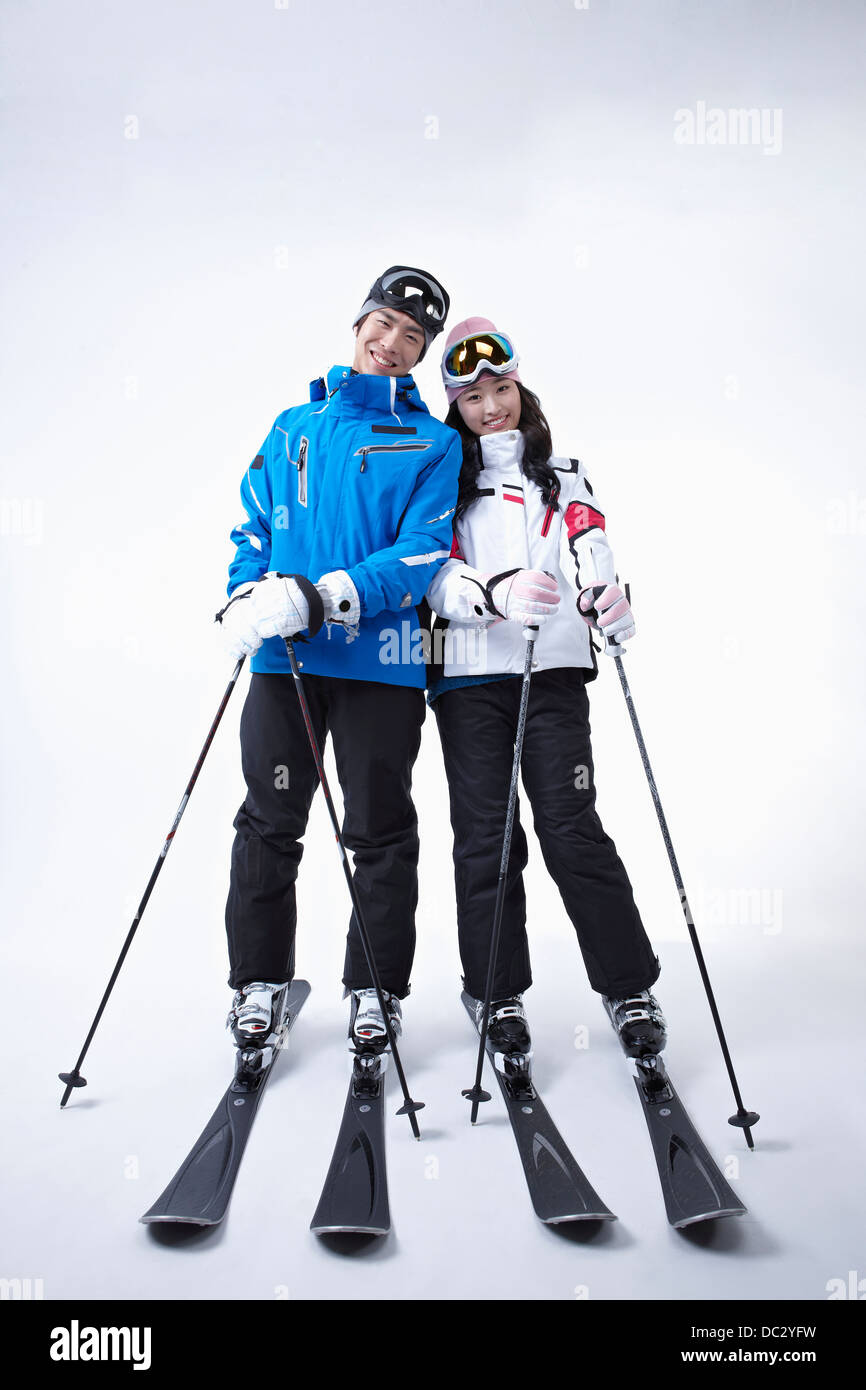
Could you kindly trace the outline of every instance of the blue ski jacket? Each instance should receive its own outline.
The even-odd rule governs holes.
[[[305,574],[313,583],[334,570],[347,571],[360,598],[360,618],[356,627],[327,622],[316,636],[296,646],[299,663],[309,673],[422,687],[425,683],[425,639],[416,610],[438,568],[450,556],[462,450],[459,434],[431,416],[411,376],[393,377],[354,373],[349,367],[336,366],[310,386],[310,403],[281,412],[245,474],[240,491],[246,517],[230,534],[237,549],[229,569],[228,593],[270,571]],[[291,674],[283,639],[266,639],[251,661],[252,672]]]

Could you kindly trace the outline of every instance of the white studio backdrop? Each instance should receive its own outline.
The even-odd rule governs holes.
[[[862,981],[863,558],[866,504],[860,473],[863,361],[862,8],[782,0],[709,6],[658,0],[400,4],[82,3],[43,2],[3,10],[3,454],[0,513],[4,637],[2,837],[7,1023],[17,1059],[7,1086],[32,1142],[7,1147],[5,1277],[42,1277],[47,1297],[268,1297],[288,1279],[295,1297],[351,1298],[355,1269],[319,1251],[305,1231],[334,1140],[345,1079],[340,973],[348,904],[321,798],[314,807],[301,871],[298,969],[315,987],[294,1041],[299,1075],[274,1080],[221,1242],[176,1259],[135,1226],[214,1105],[231,1059],[221,1023],[229,997],[222,919],[234,814],[243,794],[236,735],[244,689],[236,693],[87,1063],[91,1084],[60,1116],[58,1070],[71,1067],[230,672],[211,623],[221,605],[242,473],[280,409],[304,399],[310,379],[352,355],[351,321],[375,275],[396,261],[430,268],[451,291],[452,321],[481,313],[516,336],[524,382],[540,394],[558,452],[584,459],[637,613],[628,673],[748,1104],[767,1111],[741,1187],[751,1212],[716,1260],[668,1238],[641,1119],[555,890],[534,850],[527,881],[536,985],[527,999],[548,1098],[561,1126],[591,1101],[594,1123],[574,1146],[600,1191],[629,1221],[604,1249],[556,1244],[535,1227],[506,1131],[463,1134],[472,1052],[460,1005],[446,794],[431,714],[415,779],[423,846],[417,956],[405,1055],[425,1084],[432,1147],[409,1157],[392,1134],[392,1200],[400,1237],[366,1266],[377,1297],[567,1297],[588,1280],[596,1297],[825,1297],[825,1282],[864,1261],[855,1155],[865,1130],[853,1056]],[[716,1156],[743,1152],[723,1118],[732,1107],[615,671],[606,665],[591,691],[600,812],[625,862],[664,970],[658,989],[671,1023],[671,1068]],[[233,1262],[254,1202],[285,1225],[284,1261],[250,1287]],[[493,1134],[507,1192],[478,1209],[479,1146]],[[455,1235],[470,1251],[482,1236],[498,1271],[484,1280],[452,1267]],[[267,1165],[293,1094],[312,1136]],[[800,1207],[816,1166],[831,1195],[804,1235]],[[434,347],[416,377],[433,414],[445,413]],[[804,1112],[803,1093],[820,1085],[820,1121]],[[579,1026],[590,1028],[589,1056],[573,1047]]]

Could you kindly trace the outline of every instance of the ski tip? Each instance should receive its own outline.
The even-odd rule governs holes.
[[[619,1220],[617,1215],[606,1208],[596,1211],[587,1211],[569,1214],[541,1217],[543,1224],[548,1225],[557,1225],[582,1222],[590,1223],[597,1222],[607,1222]]]
[[[351,1236],[364,1237],[375,1236],[380,1237],[387,1236],[390,1232],[390,1226],[356,1225],[342,1225],[318,1226],[311,1224],[310,1229],[312,1233],[318,1236]]]
[[[704,1213],[696,1214],[671,1222],[675,1229],[681,1230],[696,1225],[724,1217],[739,1216],[747,1214],[747,1209],[743,1206],[731,1207],[711,1210]]]
[[[198,1218],[173,1214],[153,1215],[149,1212],[138,1218],[141,1224],[149,1225],[185,1227],[196,1227],[200,1229],[208,1229],[220,1223],[216,1221],[204,1220]]]

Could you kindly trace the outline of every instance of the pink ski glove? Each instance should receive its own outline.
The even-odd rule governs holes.
[[[636,634],[632,610],[622,590],[616,584],[588,586],[579,592],[577,601],[578,611],[590,627],[599,632],[607,639],[605,653],[615,655],[618,647]]]
[[[560,600],[556,580],[545,572],[523,569],[495,584],[491,592],[495,608],[505,618],[528,626],[539,627],[556,613]],[[494,575],[482,575],[485,586]]]

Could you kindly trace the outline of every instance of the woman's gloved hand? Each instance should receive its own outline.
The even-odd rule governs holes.
[[[541,627],[557,610],[560,600],[556,579],[544,571],[522,569],[501,579],[489,590],[495,610],[504,618],[521,623],[526,626]],[[484,575],[481,579],[487,586],[493,575]]]
[[[590,627],[599,632],[607,639],[613,639],[613,648],[606,644],[606,653],[615,655],[617,647],[629,640],[635,635],[634,619],[630,605],[623,592],[617,584],[587,586],[578,593],[577,602],[578,611]]]

